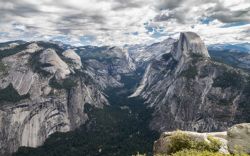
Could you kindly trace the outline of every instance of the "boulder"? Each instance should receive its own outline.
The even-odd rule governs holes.
[[[175,131],[171,132],[166,132],[162,133],[161,137],[156,141],[155,141],[153,149],[154,153],[154,155],[161,154],[169,154],[170,152],[170,137],[179,132],[185,134],[190,137],[197,141],[204,141],[210,143],[209,139],[207,138],[210,136],[214,138],[219,140],[221,144],[219,151],[220,152],[226,154],[228,154],[229,153],[227,147],[227,142],[226,137],[227,139],[227,133],[225,132],[220,132],[206,133],[202,133],[187,131]]]
[[[227,134],[228,132],[228,148],[231,153],[240,152],[242,151],[243,152],[250,154],[250,123],[241,123],[243,124],[239,124],[235,125],[228,129]]]

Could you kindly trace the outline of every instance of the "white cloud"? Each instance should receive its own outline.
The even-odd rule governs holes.
[[[46,40],[55,38],[60,39],[60,36],[65,43],[68,39],[69,43],[79,44],[77,43],[100,45],[100,44],[115,45],[145,43],[160,40],[169,36],[175,36],[182,31],[194,31],[201,35],[204,40],[208,43],[235,42],[242,42],[249,41],[249,33],[250,25],[246,23],[250,21],[250,4],[249,0],[238,0],[236,3],[231,0],[141,0],[71,0],[41,0],[37,1],[33,0],[8,0],[0,0],[0,12],[1,16],[0,23],[0,33],[1,31],[0,41],[19,39],[28,40]],[[242,22],[237,25],[232,27],[228,26],[224,27],[227,23],[231,24],[233,22]],[[85,36],[93,36],[90,41],[80,39]]]

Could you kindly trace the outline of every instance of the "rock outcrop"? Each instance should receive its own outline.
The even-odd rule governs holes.
[[[201,39],[198,35],[192,32],[185,32],[180,34],[179,41],[175,43],[175,46],[172,52],[172,54],[175,60],[180,61],[182,57],[186,58],[190,58],[191,55],[196,54],[201,55],[205,57],[210,57],[208,53],[207,49],[205,46],[205,45]]]
[[[211,138],[216,139],[221,143],[220,148],[218,152],[225,154],[234,153],[245,153],[250,154],[250,140],[249,142],[250,136],[250,123],[241,123],[243,124],[238,124],[231,127],[226,131],[222,132],[199,133],[198,132],[188,131],[178,131],[166,132],[162,133],[159,139],[154,142],[154,155],[161,154],[168,154],[172,151],[170,151],[171,143],[171,137],[172,137],[177,134],[184,134],[189,137],[198,142],[200,141],[204,141],[209,143],[209,137],[213,137]]]
[[[80,56],[77,54],[76,53],[74,50],[69,50],[71,49],[64,51],[62,54],[63,56],[70,60],[72,64],[75,69],[80,69],[82,66],[82,64]]]
[[[171,137],[177,133],[185,134],[186,135],[194,140],[198,142],[205,142],[210,143],[209,138],[209,137],[213,137],[211,138],[216,139],[221,143],[219,151],[220,152],[224,154],[229,154],[227,144],[228,143],[227,138],[227,132],[219,132],[205,133],[201,133],[189,131],[174,131],[170,132],[165,132],[161,134],[160,138],[156,141],[154,143],[154,147],[153,152],[154,150],[154,155],[161,154],[168,154],[172,151],[170,151],[171,141],[170,142]]]
[[[134,63],[127,50],[117,47],[113,47],[105,46],[103,47],[84,47],[79,53],[79,55],[83,58],[83,62],[87,64],[88,71],[91,76],[98,81],[98,83],[103,89],[109,87],[121,87],[124,85],[121,81],[121,77],[124,75],[133,73],[136,69],[136,67]]]
[[[48,136],[55,132],[66,132],[75,129],[85,122],[88,118],[87,114],[84,111],[85,104],[89,104],[95,107],[101,108],[108,103],[100,88],[95,81],[81,66],[81,60],[79,60],[79,56],[71,51],[65,52],[63,54],[55,48],[47,47],[39,42],[23,45],[24,50],[10,49],[16,53],[6,53],[5,57],[0,60],[4,66],[5,72],[0,72],[0,155],[7,155],[17,150],[21,146],[36,147],[43,144],[43,143]],[[67,62],[68,58],[75,62],[71,64]],[[6,51],[2,49],[1,53],[5,53]]]
[[[137,65],[137,66],[146,65],[151,61],[155,59],[160,59],[162,54],[170,52],[173,45],[173,44],[176,40],[172,38],[167,38],[169,39],[164,40],[161,42],[154,43],[150,45],[131,45],[126,47],[128,50],[129,54],[133,60],[134,60]]]
[[[39,61],[42,65],[41,69],[46,71],[50,73],[51,74],[55,74],[56,78],[59,79],[63,79],[68,75],[70,74],[69,66],[58,56],[55,50],[51,49],[46,49],[38,56],[40,56],[40,60]]]
[[[246,153],[250,154],[250,123],[242,123],[244,124],[239,124],[235,125],[228,129],[227,133],[228,135],[228,147],[230,152],[232,153],[237,152],[237,151]]]
[[[178,129],[194,131],[222,131],[236,123],[249,121],[249,116],[250,112],[248,108],[249,91],[248,87],[250,83],[249,78],[249,74],[243,71],[218,62],[212,61],[209,56],[203,42],[201,40],[196,34],[189,32],[181,33],[180,38],[174,45],[172,51],[163,55],[161,60],[156,60],[149,64],[142,80],[132,96],[139,96],[146,100],[146,104],[153,109],[153,118],[150,125],[151,128],[160,132]]]

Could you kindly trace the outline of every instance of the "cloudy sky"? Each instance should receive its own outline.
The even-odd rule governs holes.
[[[250,42],[250,0],[0,0],[0,42],[19,39],[24,40],[53,40],[78,45],[85,45],[89,44],[96,45],[117,45],[155,42],[170,37],[176,38],[181,31],[192,31],[196,32],[202,37],[206,44],[222,43],[229,42]]]

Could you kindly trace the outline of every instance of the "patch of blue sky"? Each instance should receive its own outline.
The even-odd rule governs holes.
[[[211,23],[214,19],[210,17],[203,17],[205,18],[201,18],[200,21],[202,24],[206,24],[206,25],[210,24],[210,21]]]
[[[9,35],[9,33],[7,32],[0,32],[0,37],[5,37]]]
[[[79,38],[81,43],[85,45],[89,44],[95,41],[96,39],[96,37],[92,35],[86,35],[82,36]]]
[[[144,27],[147,31],[148,35],[149,33],[151,37],[155,38],[159,38],[163,36],[165,36],[168,34],[165,32],[165,28],[161,26],[151,26],[147,21],[145,24],[144,22]]]
[[[64,35],[60,35],[58,36],[53,36],[51,39],[51,40],[56,41],[65,42],[63,43],[68,43],[70,39],[70,38]]]
[[[225,24],[222,26],[220,27],[223,28],[235,27],[240,26],[250,24],[250,22],[232,22],[234,23],[229,23]]]
[[[137,32],[132,32],[132,35],[137,36],[140,34]]]
[[[131,35],[138,36],[139,34],[139,32],[135,32],[129,33],[130,32],[126,32],[122,34],[127,35]]]

